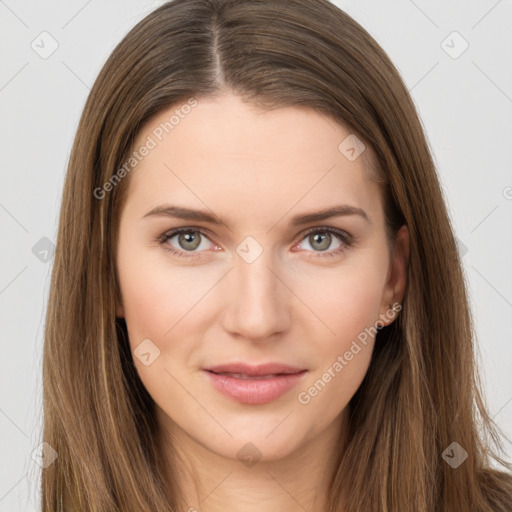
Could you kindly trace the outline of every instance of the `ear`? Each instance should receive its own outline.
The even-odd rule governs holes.
[[[380,319],[378,323],[383,326],[388,325],[393,322],[396,317],[397,312],[393,311],[392,306],[396,303],[401,304],[404,296],[410,251],[408,226],[405,224],[398,230],[395,241],[392,256],[389,267],[388,278],[384,289],[380,312]]]

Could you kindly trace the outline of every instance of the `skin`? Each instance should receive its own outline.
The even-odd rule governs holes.
[[[371,335],[361,349],[306,405],[298,402],[298,394],[313,385],[366,328],[392,323],[389,305],[402,300],[409,252],[408,230],[403,225],[390,254],[386,237],[381,191],[369,178],[363,157],[350,161],[337,148],[350,132],[314,110],[293,107],[264,112],[229,93],[215,99],[202,99],[132,171],[127,199],[120,217],[117,262],[122,301],[116,313],[126,319],[132,351],[148,338],[161,352],[147,367],[134,356],[137,373],[157,405],[157,418],[165,434],[167,458],[179,465],[178,484],[183,493],[182,510],[221,511],[322,511],[328,477],[334,468],[334,454],[343,449],[349,411],[347,406],[367,371],[375,339]],[[233,361],[257,363],[274,361],[309,369],[299,386],[270,403],[257,405],[239,403],[213,389],[201,368]],[[164,203],[209,211],[224,221],[218,226],[201,221],[143,215]],[[363,208],[371,223],[356,215],[342,216],[298,226],[288,224],[293,216],[343,204]],[[335,227],[352,235],[356,241],[339,254],[334,252],[346,243],[333,233],[330,244],[305,235],[309,228]],[[178,235],[158,246],[159,237],[181,226],[204,230],[199,248],[182,245]],[[264,250],[256,260],[248,264],[235,250],[247,236],[252,236]],[[176,106],[159,114],[142,128],[133,147],[140,147],[158,124],[169,119]],[[262,456],[251,468],[238,458],[236,453],[250,441]],[[165,250],[165,244],[192,256],[185,260]],[[368,146],[362,155],[371,156]]]

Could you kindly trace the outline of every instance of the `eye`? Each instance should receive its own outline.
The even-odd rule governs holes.
[[[306,242],[313,248],[313,252],[320,253],[313,256],[316,257],[334,256],[340,254],[348,248],[353,245],[354,241],[353,237],[345,231],[329,227],[324,227],[320,228],[316,227],[306,233],[301,240]],[[336,237],[340,242],[334,249],[328,251]]]
[[[164,249],[181,258],[190,258],[201,257],[206,249],[208,249],[208,244],[205,244],[202,238],[208,239],[208,235],[201,230],[189,227],[184,227],[172,231],[168,233],[163,234],[157,241]],[[322,257],[338,255],[354,244],[353,237],[345,231],[329,227],[317,227],[311,229],[300,238],[301,243],[306,240],[314,250],[309,252],[319,253],[313,257]],[[340,243],[334,249],[328,250],[336,238]],[[170,243],[175,238],[177,246]],[[215,250],[221,249],[214,244]],[[300,244],[296,244],[294,247],[300,246]]]
[[[188,258],[199,256],[200,255],[188,255],[187,252],[201,252],[195,249],[206,249],[201,239],[202,237],[207,238],[207,235],[202,231],[186,227],[184,228],[177,229],[165,234],[160,239],[159,237],[158,242],[165,250],[169,251],[179,257]],[[169,243],[167,243],[176,237],[177,248]]]

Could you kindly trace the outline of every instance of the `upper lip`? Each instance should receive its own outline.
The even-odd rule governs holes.
[[[276,374],[295,374],[306,370],[306,369],[291,366],[279,363],[269,363],[257,365],[253,365],[240,362],[232,363],[203,368],[204,370],[216,373],[233,373],[242,374],[250,376],[262,376]]]

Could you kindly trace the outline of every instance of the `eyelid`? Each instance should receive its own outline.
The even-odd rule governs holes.
[[[348,243],[354,241],[354,237],[349,233],[345,230],[337,228],[330,226],[315,226],[311,228],[308,228],[304,233],[303,231],[300,235],[299,241],[301,241],[307,236],[312,233],[321,232],[326,232],[333,233],[339,237],[344,241]]]
[[[323,225],[325,226],[313,226],[300,233],[295,239],[292,246],[295,246],[304,240],[310,233],[325,232],[333,234],[341,240],[343,247],[328,251],[307,251],[305,252],[316,253],[320,258],[324,255],[334,255],[344,251],[355,243],[355,237],[343,229]],[[169,230],[161,235],[157,240],[159,245],[163,245],[170,239],[183,232],[195,232],[209,239],[212,244],[218,246],[217,243],[210,239],[210,233],[208,229],[194,226],[184,226]],[[179,255],[181,254],[183,258],[190,258],[199,257],[206,251],[183,251],[170,246],[163,249]]]
[[[211,240],[209,230],[201,227],[191,226],[184,226],[168,230],[155,240],[158,246],[163,246],[168,241],[181,233],[198,233],[208,239],[213,245],[217,246],[219,245]],[[185,258],[200,257],[206,251],[185,251],[168,246],[163,249],[181,256]]]
[[[182,227],[174,228],[170,230],[163,233],[157,240],[159,242],[168,240],[181,233],[195,232],[199,233],[209,239],[213,243],[216,245],[219,245],[212,241],[210,237],[212,236],[211,232],[207,229],[202,227],[192,226],[184,226]]]

